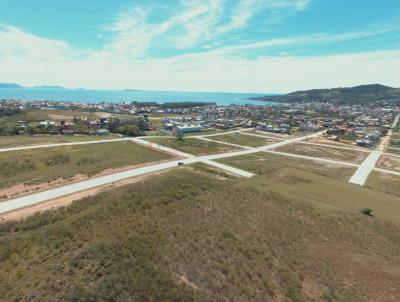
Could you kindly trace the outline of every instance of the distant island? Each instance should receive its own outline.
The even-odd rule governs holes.
[[[14,83],[6,83],[0,82],[0,88],[14,88],[12,89],[20,88],[24,88],[24,87],[18,84]]]
[[[38,85],[31,87],[34,89],[45,89],[62,90],[67,90],[68,88],[62,86],[56,85]]]
[[[377,84],[370,85],[364,85],[346,88],[319,89],[315,89],[302,91],[298,91],[283,95],[256,97],[250,98],[253,100],[257,100],[274,102],[289,103],[323,102],[325,103],[329,102],[341,104],[369,104],[378,101],[389,101],[400,102],[400,89]]]
[[[141,91],[143,90],[135,89],[124,89],[124,91],[129,92],[136,92]]]

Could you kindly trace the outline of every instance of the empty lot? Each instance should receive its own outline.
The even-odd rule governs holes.
[[[295,143],[295,144],[286,145],[273,150],[276,151],[283,152],[300,155],[324,158],[343,161],[354,163],[361,163],[366,157],[367,153],[356,151],[358,150],[347,150],[331,147],[319,146],[303,144],[299,144]]]
[[[187,153],[195,155],[205,155],[221,153],[228,151],[237,150],[237,148],[213,142],[200,140],[193,138],[184,138],[183,140],[179,140],[175,138],[163,138],[147,138],[146,140],[150,142],[156,143],[160,145],[178,150]]]
[[[259,147],[273,143],[277,142],[277,140],[272,139],[253,136],[248,135],[240,133],[235,133],[231,134],[228,134],[217,136],[212,137],[211,139],[224,142],[240,145],[250,147]]]
[[[32,190],[44,184],[48,184],[54,182],[58,185],[66,179],[78,180],[84,177],[92,176],[109,169],[116,169],[151,162],[169,159],[170,155],[140,146],[132,142],[116,142],[111,144],[107,143],[73,146],[68,146],[0,153],[0,189],[3,189],[0,197],[6,198],[14,192]],[[13,188],[16,185],[15,190],[7,191],[6,188]]]

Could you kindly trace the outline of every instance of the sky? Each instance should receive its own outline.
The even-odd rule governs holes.
[[[400,0],[394,0],[152,0],[84,0],[0,0],[0,82],[13,82],[28,86],[39,85],[60,85],[72,88],[164,90],[177,91],[205,91],[283,93],[302,89],[340,87],[376,83],[400,87]]]

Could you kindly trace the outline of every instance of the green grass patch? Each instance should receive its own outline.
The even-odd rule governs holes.
[[[400,197],[400,176],[393,175],[376,171],[372,171],[368,178],[366,183],[365,186],[373,189],[379,191],[385,192],[387,193],[396,195]]]
[[[400,154],[400,147],[389,147],[387,151],[391,153]]]
[[[284,152],[292,154],[330,159],[336,160],[356,163],[360,163],[364,160],[368,153],[360,152],[357,150],[352,150],[321,146],[294,143],[292,144],[285,145],[278,148],[274,149],[274,151]]]
[[[197,172],[201,172],[206,174],[210,176],[214,176],[220,179],[224,179],[237,178],[231,174],[227,173],[223,170],[220,169],[213,166],[208,165],[204,163],[198,162],[200,163],[195,163],[190,165],[191,168],[193,169]]]
[[[19,135],[14,136],[0,136],[0,148],[14,147],[18,146],[42,144],[59,143],[77,142],[88,141],[104,140],[117,138],[119,137],[114,135],[100,136],[76,135],[69,136],[61,135],[51,135],[35,136]]]
[[[355,142],[355,141],[360,138],[359,137],[355,135],[339,135],[337,136],[339,140],[340,141],[351,142]]]
[[[222,153],[228,151],[235,150],[235,148],[230,146],[213,142],[205,141],[199,139],[191,138],[184,138],[183,140],[179,140],[176,138],[146,138],[147,141],[153,142],[161,145],[167,147],[175,149],[184,152],[195,155],[206,155],[211,154]]]
[[[247,171],[252,172],[258,175],[266,175],[272,177],[278,177],[283,169],[289,168],[305,172],[309,172],[326,177],[347,181],[355,172],[355,168],[334,165],[293,158],[261,152],[242,156],[232,157],[219,160],[222,163]]]
[[[34,184],[48,182],[62,177],[67,179],[79,174],[92,176],[107,168],[118,168],[129,165],[133,165],[172,158],[168,155],[138,145],[131,142],[115,142],[113,143],[105,143],[74,146],[67,146],[41,149],[37,149],[0,153],[0,188],[10,187],[17,184],[23,183]]]
[[[265,138],[252,136],[239,133],[235,133],[231,134],[227,134],[218,136],[211,137],[211,139],[239,145],[251,147],[259,147],[273,143],[277,142],[276,140]]]

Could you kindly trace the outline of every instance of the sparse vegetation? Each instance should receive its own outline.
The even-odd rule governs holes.
[[[259,147],[270,144],[276,142],[276,140],[271,140],[271,139],[252,136],[239,133],[234,133],[232,134],[228,134],[212,137],[212,139],[229,143],[231,143],[244,146],[253,147]]]
[[[45,149],[36,149],[20,151],[0,153],[0,188],[5,188],[22,183],[36,184],[48,182],[57,179],[61,177],[67,179],[79,174],[92,176],[108,168],[117,168],[125,166],[166,159],[170,158],[170,156],[135,144],[131,142],[115,142],[113,143],[108,143],[58,147]]]
[[[146,140],[168,147],[173,148],[177,150],[195,155],[202,155],[218,153],[234,150],[236,148],[222,144],[207,141],[203,141],[198,139],[193,138],[189,138],[185,137],[182,141],[175,138],[150,138],[146,139]]]
[[[277,151],[300,155],[316,157],[356,163],[361,163],[365,158],[367,154],[356,150],[343,149],[331,147],[310,145],[296,143],[287,145],[274,149],[274,151]]]
[[[400,297],[400,290],[397,285],[400,281],[400,233],[398,200],[387,194],[353,186],[342,181],[301,170],[285,167],[278,174],[258,176],[252,179],[219,180],[187,169],[181,169],[80,201],[67,208],[34,216],[22,222],[12,222],[0,224],[0,295],[4,301],[43,301],[47,300],[80,301],[96,300],[119,301],[274,301],[278,299],[289,301],[352,301],[375,300],[394,301]],[[374,219],[361,214],[360,209],[368,207],[374,202]],[[335,194],[324,192],[329,181]],[[389,216],[383,216],[384,208],[390,204]],[[351,196],[351,200],[343,200],[342,192]],[[282,179],[296,179],[295,183]]]
[[[69,142],[92,141],[99,140],[114,139],[118,137],[113,135],[103,136],[99,136],[77,135],[70,136],[60,135],[49,135],[37,136],[17,135],[14,136],[0,136],[0,148],[4,148],[20,146],[29,145],[41,144],[60,143]]]
[[[366,183],[366,187],[368,187],[378,191],[380,191],[400,196],[400,176],[392,175],[375,171],[373,171],[369,176]]]

